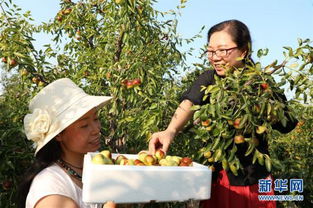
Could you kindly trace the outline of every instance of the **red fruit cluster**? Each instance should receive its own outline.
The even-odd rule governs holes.
[[[12,182],[8,180],[4,181],[2,183],[2,188],[7,191],[8,190],[12,187]]]
[[[187,157],[183,157],[180,161],[179,166],[190,166],[192,163],[193,162],[191,158]]]
[[[261,85],[260,85],[263,90],[269,89],[267,88],[269,87],[267,83],[261,83]]]
[[[245,138],[241,135],[237,135],[234,137],[234,141],[236,144],[240,144],[245,142]]]
[[[241,125],[240,127],[241,119],[242,118],[236,118],[233,122],[233,124],[234,128],[239,129],[243,128],[242,127]]]
[[[127,80],[123,80],[121,84],[124,86],[126,86],[127,89],[134,88],[132,87],[139,86],[141,84],[141,80],[139,79],[129,80],[125,79]]]
[[[16,59],[12,58],[10,59],[9,57],[10,62],[9,60],[9,66],[13,68],[14,67],[18,65],[18,63]],[[6,57],[2,57],[2,62],[4,63],[8,63],[8,59]]]
[[[9,65],[12,67],[14,67],[18,65],[18,63],[15,59],[11,59]]]
[[[71,8],[67,8],[67,9],[61,11],[62,16],[63,15],[67,15],[71,13],[72,11],[72,9]]]
[[[7,63],[7,61],[6,57],[3,57],[2,60],[3,63]]]
[[[70,14],[72,12],[72,8],[68,8],[64,10],[62,10],[60,11],[57,16],[56,18],[60,23],[63,19],[63,16]]]
[[[75,38],[78,40],[82,39],[81,38],[81,31],[79,30],[77,30],[75,34]]]
[[[210,120],[206,120],[201,122],[202,126],[205,126],[206,127],[210,125],[211,121]]]

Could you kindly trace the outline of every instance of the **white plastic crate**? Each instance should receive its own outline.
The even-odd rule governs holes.
[[[83,185],[83,201],[89,203],[103,203],[107,201],[113,201],[117,203],[146,203],[152,201],[160,202],[173,201],[186,201],[191,199],[200,200],[209,199],[211,192],[211,185],[212,171],[206,166],[193,162],[193,167],[174,166],[176,167],[166,166],[133,166],[111,165],[103,165],[93,164],[91,161],[93,155],[98,153],[87,153],[84,158],[84,166],[82,179]],[[130,159],[136,159],[138,155],[124,154],[123,155]],[[118,154],[113,154],[112,157],[115,158]]]

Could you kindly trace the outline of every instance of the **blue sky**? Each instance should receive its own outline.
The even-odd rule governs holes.
[[[188,0],[185,8],[181,10],[181,15],[178,20],[178,33],[184,38],[188,38],[192,37],[199,32],[201,27],[206,26],[201,34],[203,38],[199,38],[194,42],[181,48],[184,51],[191,47],[197,49],[193,52],[193,56],[188,57],[187,62],[190,66],[193,62],[198,62],[197,58],[200,53],[200,49],[206,42],[206,34],[209,28],[215,24],[228,19],[237,19],[245,23],[250,28],[253,44],[253,50],[256,51],[261,48],[269,48],[269,54],[260,61],[265,65],[271,63],[274,59],[283,60],[282,50],[283,52],[283,46],[297,47],[297,38],[309,38],[313,41],[313,0],[264,0],[260,1],[252,0]],[[39,23],[54,18],[59,9],[59,0],[13,0],[13,2],[20,6],[25,11],[29,9],[37,23]],[[161,11],[165,11],[176,8],[181,0],[160,0],[155,4],[155,8]],[[47,43],[48,36],[36,35],[37,42],[36,45],[39,46]],[[258,61],[255,54],[254,58]]]
[[[202,34],[203,37],[192,46],[198,48],[206,43],[206,34],[209,28],[215,24],[228,19],[237,19],[243,22],[249,27],[252,38],[254,52],[261,48],[269,48],[269,55],[263,61],[268,63],[275,59],[283,60],[282,50],[283,45],[297,47],[297,38],[309,38],[313,41],[313,0],[264,0],[260,1],[252,0],[189,0],[186,7],[183,11],[179,22],[178,31],[185,37],[190,37],[197,32],[204,24],[206,27]],[[162,0],[157,8],[164,9],[170,7],[174,7],[178,1],[170,1]]]
[[[228,19],[237,19],[246,23],[250,30],[252,36],[253,46],[253,50],[256,51],[261,48],[269,48],[269,55],[262,59],[263,64],[267,64],[276,59],[283,60],[282,50],[282,46],[288,46],[297,47],[297,38],[309,38],[313,41],[313,0],[264,0],[260,1],[250,0],[188,0],[185,8],[181,10],[181,15],[179,18],[178,31],[181,36],[185,38],[190,38],[199,32],[201,27],[205,26],[202,36],[190,45],[182,48],[182,50],[186,50],[189,46],[195,48],[194,56],[197,57],[200,52],[198,51],[206,42],[206,34],[209,28],[215,24]],[[59,0],[12,0],[25,10],[30,10],[34,18],[37,22],[46,21],[54,17],[59,9]],[[179,4],[180,0],[159,0],[155,7],[159,10],[164,11],[175,8]],[[45,43],[43,36],[39,36],[38,45]],[[189,57],[188,63],[196,62],[197,58]]]

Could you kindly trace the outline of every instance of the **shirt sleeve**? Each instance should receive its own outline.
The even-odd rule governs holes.
[[[203,100],[204,95],[204,91],[201,91],[202,87],[202,86],[206,86],[211,85],[215,83],[214,78],[215,71],[211,70],[203,72],[197,79],[196,79],[188,90],[183,93],[181,100],[182,101],[186,99],[191,101],[194,105],[203,105],[207,103],[209,99]]]
[[[73,184],[69,183],[67,177],[64,177],[64,173],[63,173],[59,171],[63,171],[62,169],[58,170],[55,169],[57,168],[46,168],[38,174],[37,175],[34,179],[31,185],[26,201],[26,208],[33,208],[40,199],[49,195],[62,195],[68,197],[72,199],[77,203],[77,198]]]

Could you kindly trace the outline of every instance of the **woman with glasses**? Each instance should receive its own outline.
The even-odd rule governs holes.
[[[227,70],[234,70],[245,67],[247,61],[251,62],[251,38],[249,30],[245,24],[237,20],[228,20],[215,25],[208,31],[208,47],[207,52],[209,61],[215,70],[209,70],[202,73],[189,89],[183,95],[182,100],[166,130],[159,132],[153,134],[149,144],[149,151],[153,153],[159,148],[166,152],[174,138],[192,117],[194,112],[189,109],[194,105],[202,105],[207,104],[210,100],[203,100],[204,94],[200,87],[215,84],[214,75],[225,76]],[[271,179],[271,176],[264,166],[262,166],[257,163],[253,164],[251,160],[247,159],[241,152],[246,152],[239,144],[236,155],[241,161],[245,171],[236,176],[230,171],[226,171],[222,169],[221,165],[217,165],[217,167],[213,174],[212,192],[210,200],[202,201],[200,206],[205,208],[212,207],[216,208],[239,207],[243,208],[262,207],[269,208],[276,207],[275,201],[258,201],[258,179]],[[277,129],[284,133],[292,130],[295,126],[295,122],[289,122],[285,129]],[[258,149],[262,149],[268,155],[268,146],[265,140],[259,143]],[[274,195],[273,189],[270,193],[262,193],[262,195]]]

